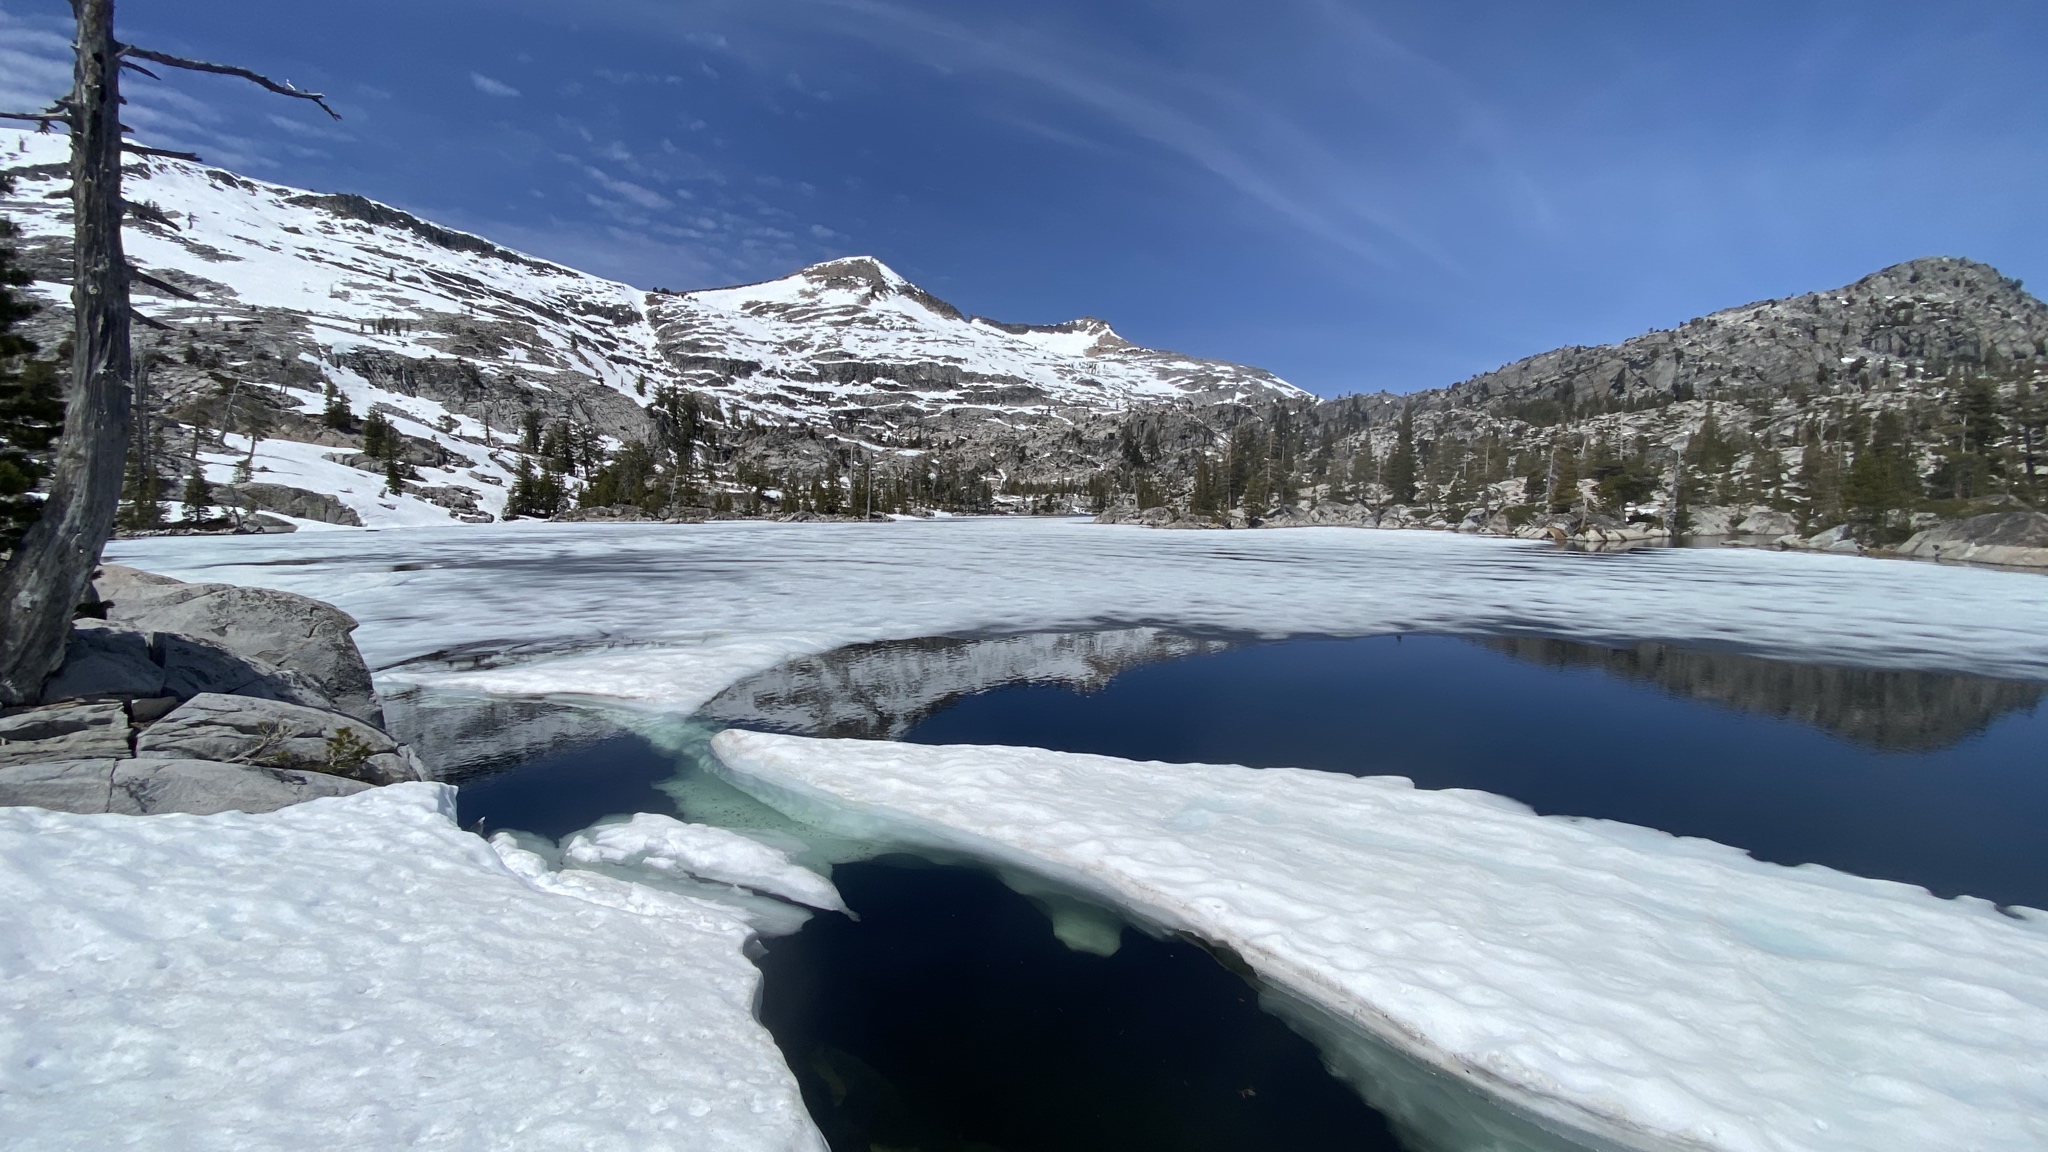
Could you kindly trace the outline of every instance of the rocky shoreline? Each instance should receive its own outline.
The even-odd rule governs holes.
[[[1717,539],[1729,546],[1896,557],[2020,568],[2048,569],[2048,514],[2020,510],[1995,512],[1927,525],[1896,546],[1874,545],[1859,539],[1854,526],[1843,524],[1804,536],[1791,514],[1768,508],[1706,507],[1693,513],[1694,528],[1683,539]],[[1505,513],[1474,510],[1455,524],[1439,514],[1397,505],[1379,509],[1357,504],[1318,503],[1308,507],[1282,506],[1262,517],[1250,517],[1240,508],[1215,516],[1189,514],[1167,507],[1110,509],[1096,516],[1095,523],[1192,530],[1266,529],[1322,526],[1445,531],[1548,541],[1567,547],[1599,548],[1671,542],[1668,528],[1643,521],[1627,521],[1584,510],[1535,516],[1517,522]]]
[[[38,704],[0,711],[0,806],[32,805],[61,812],[128,814],[266,812],[306,800],[428,778],[418,757],[387,733],[367,666],[351,637],[357,621],[325,602],[289,593],[223,584],[182,582],[114,564],[100,569],[68,639],[63,663],[45,682]]]

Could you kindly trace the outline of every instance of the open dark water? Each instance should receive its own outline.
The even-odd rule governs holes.
[[[1254,991],[1201,948],[1185,942],[1161,942],[1127,928],[1122,947],[1109,958],[1070,951],[1053,938],[1041,913],[990,875],[962,868],[888,860],[837,867],[833,877],[861,921],[822,916],[793,937],[770,941],[760,963],[766,976],[762,1015],[798,1075],[811,1114],[838,1152],[883,1148],[943,1152],[1229,1152],[1271,1149],[1362,1152],[1398,1149],[1381,1116],[1324,1071],[1314,1047],[1257,1006]]]
[[[1620,650],[1547,640],[1413,636],[1276,642],[1219,650],[1161,642],[1152,663],[1117,663],[1115,644],[1080,647],[1104,676],[988,687],[955,642],[853,650],[736,690],[717,722],[805,731],[792,715],[829,721],[835,734],[898,734],[920,742],[1016,744],[1166,761],[1235,763],[1410,776],[1419,786],[1483,788],[1552,813],[1615,819],[1736,845],[1770,861],[1818,864],[2006,902],[2048,908],[2048,718],[2043,685],[1944,675],[1815,667],[1649,645]],[[983,871],[894,859],[837,867],[833,876],[859,920],[821,914],[796,935],[766,942],[762,1012],[835,1152],[1051,1152],[1399,1149],[1383,1117],[1324,1069],[1312,1047],[1258,1007],[1254,989],[1199,946],[1124,930],[1121,950],[1108,958],[1067,950],[1039,909]],[[625,731],[578,719],[567,737],[489,756],[492,735],[522,721],[548,735],[548,717],[495,706],[470,724],[484,752],[461,773],[458,812],[465,827],[516,828],[558,838],[609,814],[649,810],[691,818],[660,785],[678,773],[678,758]],[[834,700],[858,696],[851,723]]]
[[[1299,767],[1357,774],[1408,776],[1421,788],[1475,788],[1514,798],[1543,813],[1612,819],[1738,846],[1767,861],[1815,864],[2005,903],[2048,909],[2048,710],[2038,706],[2044,686],[1957,676],[1816,668],[1714,653],[1605,649],[1553,641],[1408,636],[1261,644],[1131,669],[1093,691],[1037,683],[1001,687],[957,700],[911,727],[904,739],[926,743],[1023,745],[1136,759]]]

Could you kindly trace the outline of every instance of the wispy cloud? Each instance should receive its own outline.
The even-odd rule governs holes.
[[[614,178],[594,167],[585,167],[585,174],[601,187],[631,204],[646,210],[674,208],[674,201],[656,191],[632,182]]]
[[[996,121],[1077,147],[1134,138],[1202,172],[1272,218],[1352,257],[1390,268],[1414,256],[1446,269],[1455,265],[1446,248],[1408,217],[1398,194],[1403,182],[1358,137],[1302,121],[1299,110],[1242,79],[1173,65],[1154,55],[1116,48],[1101,40],[990,19],[969,20],[900,0],[800,0],[769,8],[708,0],[684,12],[645,0],[610,0],[600,6],[610,18],[718,50],[786,89],[815,93],[778,50],[799,38],[839,37],[903,57],[942,75],[983,81],[980,94]],[[1289,11],[1319,25],[1316,31],[1362,44],[1380,69],[1398,77],[1419,76],[1427,81],[1409,95],[1432,106],[1457,105],[1480,125],[1480,106],[1446,69],[1330,0],[1308,0]],[[701,26],[714,13],[728,21],[777,29],[743,44],[680,26],[686,18]],[[1088,125],[1081,135],[1029,109],[1030,101],[1064,107]],[[1021,84],[1028,100],[1003,104],[987,81]]]
[[[473,86],[479,91],[492,97],[509,98],[521,96],[519,90],[511,85],[472,70],[470,77]]]

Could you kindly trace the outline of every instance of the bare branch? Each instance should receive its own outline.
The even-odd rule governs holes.
[[[310,100],[336,120],[342,119],[341,115],[326,104],[323,95],[302,90],[287,83],[279,83],[249,69],[188,59],[127,44],[120,49],[122,57],[134,57],[173,67],[194,71],[232,76],[250,81],[272,92],[290,97]]]
[[[124,58],[121,62],[123,67],[153,79],[162,80],[158,74],[130,60]]]
[[[131,263],[128,269],[130,279],[156,290],[162,294],[189,301],[199,302],[200,298],[189,292],[143,271]]]
[[[169,332],[174,330],[172,326],[150,317],[131,306],[129,312],[131,319],[153,329]]]
[[[46,125],[50,123],[68,123],[69,118],[67,114],[55,113],[28,113],[0,112],[0,119],[36,122]]]
[[[153,148],[123,141],[121,146],[123,151],[133,154],[183,160],[203,163],[203,158],[194,153]]]

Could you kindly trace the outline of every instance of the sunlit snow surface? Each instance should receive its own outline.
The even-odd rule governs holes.
[[[948,520],[836,525],[729,522],[693,526],[512,524],[468,529],[325,533],[318,536],[164,538],[116,543],[109,557],[173,576],[271,586],[329,599],[363,621],[356,639],[388,682],[405,679],[505,693],[589,694],[687,713],[744,675],[845,644],[947,634],[1058,631],[1150,624],[1252,635],[1370,635],[1390,632],[1531,633],[1624,644],[1649,639],[1818,662],[2048,679],[2048,582],[2035,575],[1840,556],[1701,549],[1586,556],[1534,543],[1426,532],[1320,528],[1249,532],[1174,532],[1039,519]],[[458,647],[492,655],[487,669],[401,663]]]
[[[1046,752],[726,737],[721,747],[740,774],[818,820],[869,818],[869,831],[993,856],[1240,951],[1274,985],[1552,1120],[1639,1147],[1757,1149],[2023,1148],[2048,1146],[2048,933],[2039,917],[1817,869],[1762,865],[1724,847],[1616,825],[1543,817],[1479,793],[1415,791],[1396,781],[1270,770],[1146,766]],[[503,526],[481,529],[132,541],[114,557],[174,576],[270,585],[331,599],[363,620],[359,638],[385,684],[408,680],[496,693],[584,695],[683,714],[748,673],[850,643],[925,636],[1149,625],[1256,635],[1525,631],[1609,643],[1653,639],[1818,662],[2048,679],[2048,582],[2035,575],[1839,557],[1703,549],[1581,556],[1526,543],[1426,533],[1323,529],[1221,533],[1163,532],[1058,521],[959,520],[865,525]],[[1598,717],[1563,717],[1530,740],[1599,739]]]
[[[791,1074],[751,1013],[760,974],[741,953],[749,930],[726,909],[590,872],[515,875],[482,840],[456,829],[446,786],[411,783],[257,816],[82,816],[0,807],[0,1146],[25,1149],[210,1148],[704,1149],[725,1152],[823,1152]]]

